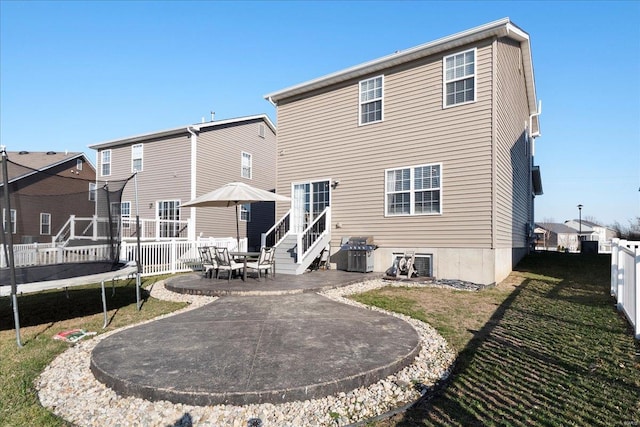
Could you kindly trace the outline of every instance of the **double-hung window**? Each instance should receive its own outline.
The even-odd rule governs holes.
[[[441,214],[441,172],[442,168],[441,164],[430,164],[426,165],[413,166],[395,169],[389,169],[385,171],[385,212],[386,216],[437,214]]]
[[[49,213],[40,213],[40,234],[43,235],[50,235],[51,233],[51,214]]]
[[[110,176],[111,174],[111,151],[110,149],[108,150],[104,150],[100,152],[101,154],[101,175],[104,176]]]
[[[17,230],[16,223],[17,213],[15,209],[11,209],[10,212],[11,232],[12,234],[16,234]],[[3,218],[4,230],[7,230],[8,226],[6,222],[6,210],[4,207],[2,211]]]
[[[243,221],[250,222],[251,220],[251,204],[247,203],[248,204],[241,204],[240,207],[240,220]]]
[[[120,212],[120,216],[122,224],[122,229],[126,229],[130,228],[131,218],[131,202],[129,201],[123,201],[122,203],[121,201]]]
[[[132,172],[141,171],[143,170],[143,144],[135,144],[131,146],[132,166]]]
[[[445,57],[443,62],[444,72],[444,103],[445,107],[472,102],[476,101],[476,48]]]
[[[89,201],[96,201],[97,197],[97,184],[95,183],[89,183]]]
[[[252,177],[252,157],[250,153],[242,152],[241,163],[241,176],[244,178],[251,179]]]
[[[370,79],[359,81],[359,109],[360,125],[382,121],[383,119],[383,86],[384,80],[383,76],[378,76]]]

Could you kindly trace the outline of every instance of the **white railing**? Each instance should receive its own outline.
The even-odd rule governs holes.
[[[144,276],[192,271],[202,267],[198,247],[207,246],[225,247],[232,251],[247,251],[247,238],[241,239],[239,247],[236,238],[229,237],[227,238],[202,238],[195,241],[184,241],[180,240],[145,242],[141,243],[141,254],[140,258],[143,269],[142,274]],[[121,242],[121,260],[136,261],[137,244],[131,242]]]
[[[145,219],[140,219],[140,240],[160,240],[183,239],[187,239],[190,225],[190,220],[167,220]],[[133,240],[137,239],[136,230],[136,218],[122,218],[122,226],[121,228],[123,240]]]
[[[636,242],[617,239],[613,239],[612,246],[611,269],[611,295],[616,297],[618,310],[623,312],[633,327],[635,339],[640,339],[640,242]]]
[[[161,274],[169,274],[190,271],[201,268],[201,263],[198,247],[203,246],[210,246],[225,247],[232,251],[247,251],[247,238],[241,239],[239,245],[235,238],[229,237],[227,238],[202,238],[195,241],[178,240],[145,242],[141,242],[141,263],[143,267],[142,275],[147,276]],[[34,244],[14,245],[14,256],[16,267],[23,267],[28,266],[106,260],[111,258],[110,245],[99,245],[68,247],[51,247],[51,244]],[[126,261],[136,261],[137,243],[121,242],[120,259]],[[0,266],[6,268],[6,258],[2,248]]]
[[[110,259],[110,250],[108,245],[99,245],[64,247],[55,247],[51,244],[38,243],[28,244],[14,245],[14,260],[16,267],[22,267],[63,263],[69,263]],[[0,251],[0,268],[7,268],[4,246]]]

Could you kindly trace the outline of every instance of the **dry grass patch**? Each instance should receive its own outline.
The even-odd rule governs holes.
[[[549,253],[531,255],[524,260],[507,280],[495,287],[476,292],[465,292],[430,288],[406,289],[387,288],[357,296],[359,301],[402,312],[430,323],[448,340],[459,353],[450,382],[444,389],[429,395],[405,413],[379,423],[377,427],[396,426],[525,426],[534,425],[563,426],[572,425],[581,426],[640,425],[640,345],[634,339],[626,320],[616,311],[609,293],[609,257]]]

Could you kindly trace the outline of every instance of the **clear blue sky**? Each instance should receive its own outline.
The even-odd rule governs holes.
[[[290,2],[128,2],[120,1],[22,2],[0,0],[0,139],[9,151],[83,151],[93,160],[96,154],[86,146],[99,142],[196,123],[215,110],[217,119],[267,113],[275,122],[275,111],[262,95],[286,87],[501,18],[507,17],[530,34],[538,97],[543,101],[542,136],[536,140],[536,161],[541,167],[545,195],[536,198],[536,219],[562,221],[578,216],[577,204],[584,204],[582,214],[608,224],[618,221],[623,224],[640,214],[640,1],[629,2]]]

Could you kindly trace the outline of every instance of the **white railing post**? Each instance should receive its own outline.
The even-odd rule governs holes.
[[[622,310],[623,305],[625,274],[630,274],[625,271],[624,258],[624,251],[618,250],[618,254],[616,262],[617,264],[617,289],[616,293],[617,299],[617,306],[618,310]],[[620,240],[620,246],[624,248],[626,245],[626,240]]]
[[[175,239],[171,239],[170,244],[170,271],[173,275],[174,274],[176,273],[176,267],[177,259],[176,253],[177,255],[176,246],[176,241]]]
[[[97,215],[93,215],[92,220],[93,229],[92,240],[96,241],[97,239],[98,241],[98,219]]]
[[[640,340],[640,248],[636,247],[634,252],[635,256],[635,260],[634,267],[635,271],[634,277],[635,281],[631,285],[635,287],[635,301],[633,302],[635,305],[635,323],[634,327],[635,333],[635,339]]]
[[[70,218],[70,235],[69,239],[71,239],[75,238],[75,215],[71,215]]]
[[[126,258],[127,250],[127,243],[126,241],[122,241],[120,246],[120,250],[119,259],[122,260],[131,261]]]
[[[618,269],[618,261],[619,241],[618,237],[613,239],[612,238],[611,257],[610,294],[611,296],[615,296],[617,291]]]

